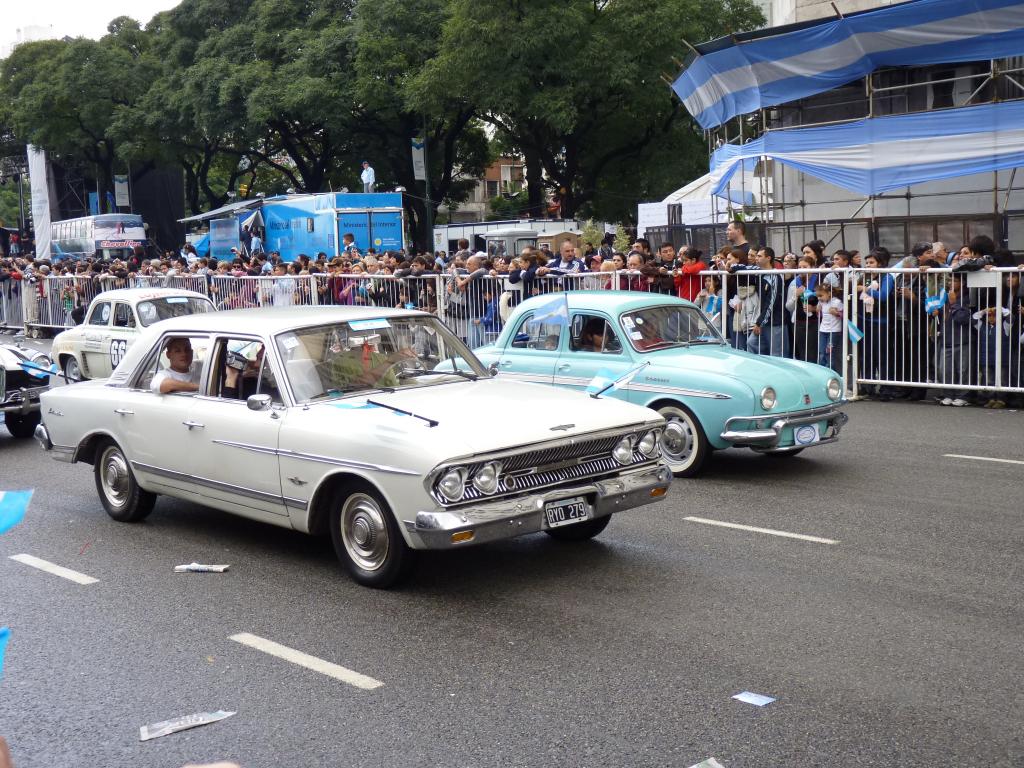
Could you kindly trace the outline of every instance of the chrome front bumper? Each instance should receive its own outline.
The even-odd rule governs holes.
[[[719,437],[735,447],[750,447],[763,452],[786,452],[808,447],[804,445],[778,446],[784,431],[789,428],[826,421],[826,429],[822,432],[820,441],[808,445],[816,446],[836,441],[841,429],[848,421],[847,415],[840,410],[842,403],[836,403],[831,405],[802,411],[796,411],[777,415],[732,417],[726,421],[725,428]],[[738,429],[736,425],[747,424],[747,429]]]
[[[544,509],[547,502],[579,496],[588,497],[594,519],[664,499],[672,479],[671,471],[661,463],[622,473],[615,477],[539,491],[515,497],[500,499],[456,510],[419,511],[413,520],[402,521],[416,549],[445,549],[506,539],[529,533],[539,532],[546,529]],[[473,538],[453,542],[453,535],[470,532]]]
[[[39,390],[27,389],[22,389],[14,391],[8,391],[6,398],[0,399],[0,413],[15,413],[21,415],[40,410]],[[20,398],[15,396],[20,395]]]

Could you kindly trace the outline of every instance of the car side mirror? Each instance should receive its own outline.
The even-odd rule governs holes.
[[[499,371],[498,361],[493,361],[488,367],[488,371],[492,377],[498,375]]]
[[[271,395],[263,393],[265,394],[254,394],[247,398],[246,403],[249,410],[256,411],[261,411],[269,408],[272,402]]]

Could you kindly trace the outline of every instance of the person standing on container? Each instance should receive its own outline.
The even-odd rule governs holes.
[[[360,177],[363,185],[363,189],[364,193],[370,193],[374,192],[375,180],[375,174],[374,170],[370,165],[368,161],[364,160],[362,163],[362,169]]]

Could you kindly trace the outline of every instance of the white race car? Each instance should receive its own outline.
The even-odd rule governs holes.
[[[212,302],[202,294],[188,290],[155,288],[129,288],[103,292],[94,298],[87,310],[83,324],[62,332],[55,337],[51,352],[53,358],[69,380],[75,381],[108,377],[117,366],[142,329],[159,321],[180,316],[215,311]]]

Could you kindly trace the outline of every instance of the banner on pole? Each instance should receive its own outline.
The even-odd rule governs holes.
[[[414,178],[419,181],[426,181],[426,170],[424,156],[425,139],[417,137],[411,140],[412,152],[412,161],[414,173]]]
[[[114,175],[114,185],[115,203],[117,207],[130,207],[130,202],[129,179],[128,175]]]

